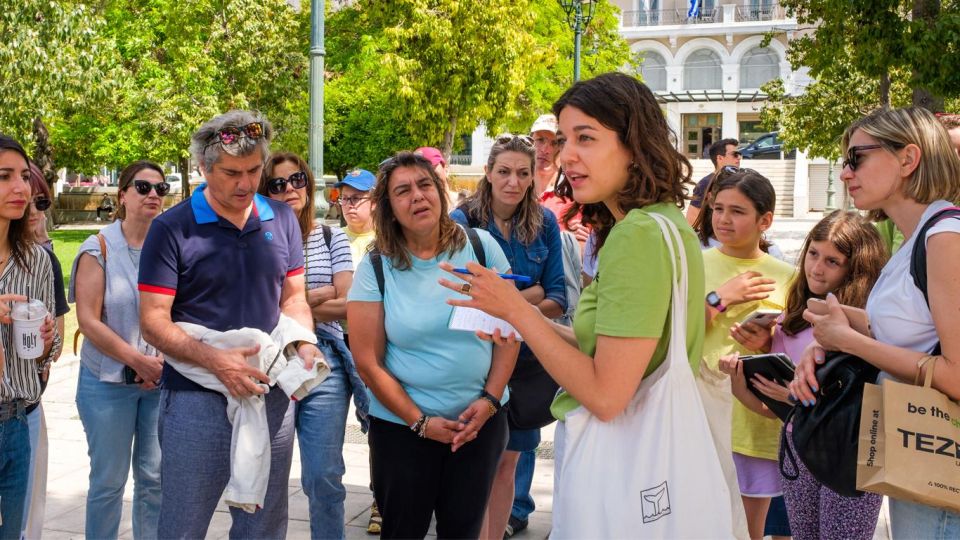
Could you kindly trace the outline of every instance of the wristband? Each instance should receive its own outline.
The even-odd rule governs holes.
[[[427,419],[427,417],[425,414],[421,414],[421,415],[414,423],[409,426],[412,431],[417,434],[421,436],[420,434]]]
[[[490,414],[494,414],[501,409],[501,404],[499,400],[494,396],[485,390],[482,390],[479,397],[487,401],[493,408]]]

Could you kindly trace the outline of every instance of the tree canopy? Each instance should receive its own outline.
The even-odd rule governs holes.
[[[847,125],[877,107],[917,105],[939,112],[945,105],[955,105],[960,94],[960,73],[956,68],[960,63],[960,2],[934,0],[781,0],[789,15],[796,17],[799,25],[810,30],[802,33],[790,42],[788,58],[794,70],[805,67],[816,81],[800,96],[786,96],[782,83],[775,81],[765,87],[771,98],[763,113],[764,124],[771,129],[779,125],[786,145],[807,150],[813,156],[835,158],[839,152],[838,141]]]

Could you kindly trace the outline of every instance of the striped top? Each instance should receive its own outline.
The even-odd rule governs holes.
[[[5,365],[3,377],[0,383],[0,401],[5,403],[22,398],[31,404],[40,400],[41,388],[38,376],[38,369],[54,358],[62,343],[62,338],[56,333],[49,357],[41,359],[22,359],[18,356],[14,342],[12,325],[4,324],[0,326],[0,333],[5,359]],[[53,274],[50,258],[40,245],[30,243],[26,251],[25,256],[26,269],[14,260],[9,261],[0,276],[0,289],[3,293],[25,295],[41,300],[51,314],[56,311]]]
[[[304,246],[305,270],[306,287],[308,290],[333,284],[333,275],[340,272],[353,272],[354,268],[351,253],[349,241],[346,235],[340,228],[331,227],[331,238],[329,251],[325,242],[322,226],[318,224],[310,233]],[[339,339],[343,339],[343,331],[339,321],[326,322],[316,321],[316,330],[326,332]]]

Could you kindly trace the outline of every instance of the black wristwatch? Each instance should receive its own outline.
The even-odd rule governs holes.
[[[499,400],[494,396],[488,392],[484,390],[482,390],[479,397],[486,400],[498,411],[501,409],[501,404]]]
[[[722,302],[721,298],[716,291],[710,291],[706,296],[706,300],[707,304],[716,309],[721,313],[725,311],[726,307]]]

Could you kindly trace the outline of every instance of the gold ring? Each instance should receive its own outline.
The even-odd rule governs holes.
[[[472,290],[472,285],[469,283],[463,283],[460,288],[460,292],[463,294],[470,294],[471,288]]]

